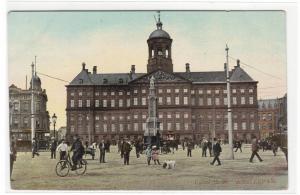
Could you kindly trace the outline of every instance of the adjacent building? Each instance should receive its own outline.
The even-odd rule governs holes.
[[[157,98],[157,112],[162,138],[172,134],[178,139],[190,138],[199,140],[203,137],[209,138],[218,137],[224,140],[228,140],[227,110],[226,71],[193,72],[189,63],[185,63],[186,72],[177,72],[173,70],[172,51],[172,38],[162,27],[162,23],[159,18],[157,25],[157,29],[152,32],[147,40],[148,48],[147,73],[137,73],[133,64],[129,73],[123,73],[109,74],[98,71],[95,65],[91,73],[83,62],[81,72],[66,86],[67,94],[67,101],[66,105],[67,123],[66,138],[70,140],[77,134],[87,141],[97,141],[104,138],[114,140],[124,137],[135,138],[142,137],[146,128],[146,121],[148,117],[148,105],[149,83],[151,77],[155,77],[155,86]],[[257,81],[253,80],[241,67],[238,60],[236,66],[230,71],[232,111],[234,139],[242,139],[249,142],[253,136],[259,137],[258,122]]]
[[[10,136],[18,141],[20,148],[25,147],[31,147],[31,100],[31,92],[32,86],[30,81],[30,89],[23,89],[19,88],[13,84],[9,88],[9,101],[10,131]],[[35,136],[38,140],[45,140],[45,134],[49,132],[49,114],[47,110],[47,97],[46,90],[41,88],[41,80],[36,74],[33,79],[34,81],[34,112]]]

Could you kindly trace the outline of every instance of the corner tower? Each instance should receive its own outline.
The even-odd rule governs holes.
[[[160,13],[158,13],[157,29],[151,33],[147,41],[148,45],[148,51],[149,55],[148,56],[147,73],[149,73],[159,69],[168,72],[173,72],[173,67],[171,53],[172,55],[171,48],[172,44],[172,40],[167,32],[162,29],[162,23],[160,20]]]

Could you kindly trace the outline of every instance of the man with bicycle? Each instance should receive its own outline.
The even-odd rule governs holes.
[[[75,142],[73,144],[70,151],[74,151],[73,152],[72,160],[73,164],[72,170],[75,170],[76,168],[76,166],[79,160],[81,160],[83,155],[84,155],[84,147],[80,138],[77,138]]]

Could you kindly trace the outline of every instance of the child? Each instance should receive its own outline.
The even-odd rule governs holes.
[[[147,158],[147,162],[149,166],[150,164],[152,152],[151,148],[152,147],[148,146],[145,152]]]
[[[160,165],[159,159],[158,154],[159,156],[159,151],[158,151],[156,146],[153,146],[152,155],[152,159],[154,160],[155,166],[157,161],[158,165]]]

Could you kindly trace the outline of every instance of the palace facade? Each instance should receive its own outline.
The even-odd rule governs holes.
[[[147,73],[137,73],[133,64],[129,73],[118,73],[114,74],[98,73],[95,65],[91,73],[87,68],[86,64],[82,62],[82,68],[78,75],[66,86],[67,94],[66,112],[67,116],[67,127],[66,138],[71,141],[74,135],[82,136],[83,140],[91,142],[103,139],[117,140],[123,137],[135,138],[142,137],[145,129],[148,112],[148,104],[149,82],[151,77],[155,77],[155,85],[158,102],[158,116],[160,132],[164,138],[171,133],[177,139],[189,138],[199,140],[203,137],[209,138],[216,137],[228,140],[227,110],[226,71],[192,72],[188,63],[185,64],[186,72],[177,72],[173,71],[172,52],[172,40],[169,34],[162,29],[160,18],[157,23],[157,29],[152,32],[147,40],[148,46],[148,54]],[[235,139],[242,139],[249,142],[253,136],[259,137],[258,120],[257,81],[253,80],[241,67],[238,60],[236,65],[230,72],[233,131]]]

